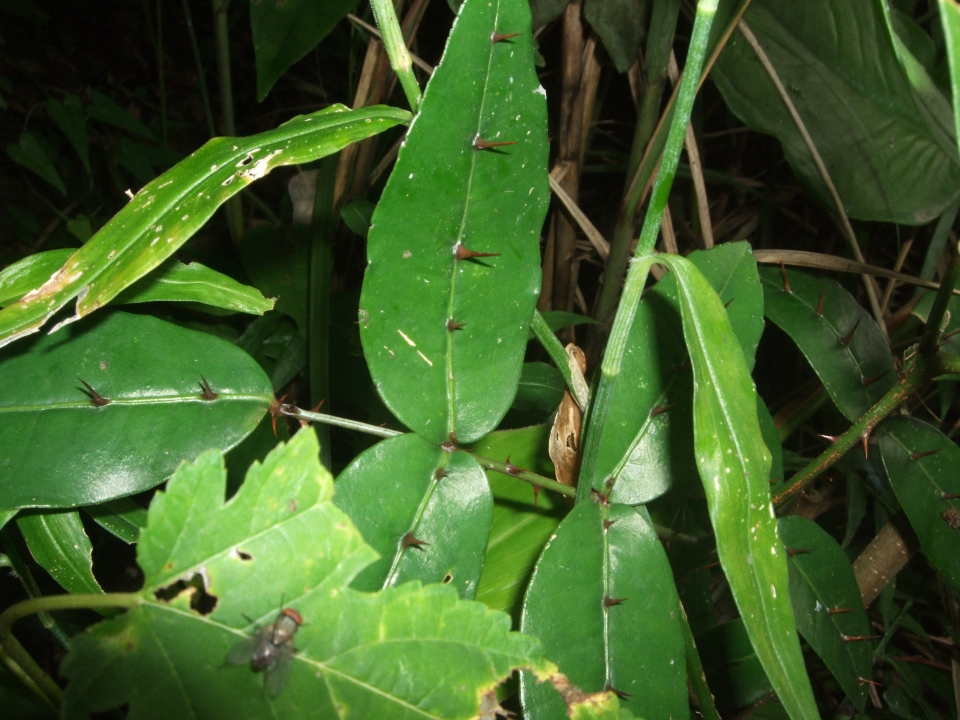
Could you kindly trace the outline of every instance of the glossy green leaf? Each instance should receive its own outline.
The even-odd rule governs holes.
[[[18,511],[17,509],[9,510],[5,509],[0,511],[0,529],[2,529],[8,522],[14,518]]]
[[[849,559],[838,543],[816,523],[799,516],[792,515],[779,518],[778,531],[786,548],[806,551],[790,556],[790,590],[798,630],[831,671],[847,695],[862,714],[867,698],[867,687],[859,678],[871,679],[874,644],[871,640],[846,641],[848,637],[861,638],[872,636],[872,628],[864,610],[860,592]]]
[[[695,454],[717,542],[718,555],[756,653],[782,702],[795,720],[819,718],[800,648],[790,600],[786,555],[777,533],[768,480],[771,458],[763,440],[757,417],[757,395],[741,350],[729,341],[733,332],[721,299],[693,264],[677,256],[663,255],[654,259],[668,267],[677,279],[684,334],[693,371]],[[652,262],[654,258],[646,258],[640,262]]]
[[[89,116],[93,119],[108,124],[137,136],[152,140],[156,140],[152,132],[142,123],[110,98],[102,93],[92,89],[88,95],[92,103],[88,108]]]
[[[71,94],[67,94],[62,103],[55,99],[48,99],[46,103],[47,114],[51,117],[66,137],[80,158],[87,173],[91,174],[91,169],[89,157],[89,144],[86,126],[86,113],[79,98]]]
[[[837,0],[806,0],[786,3],[775,0],[755,0],[744,15],[791,98],[829,172],[847,212],[853,218],[916,225],[933,219],[960,196],[960,165],[948,101],[933,87],[920,90],[900,61],[880,3]],[[773,83],[743,35],[734,32],[711,74],[732,111],[753,129],[777,136],[795,173],[830,210],[833,203],[801,135]]]
[[[758,394],[757,409],[758,419],[764,442],[771,455],[771,464],[769,478],[771,486],[781,484],[785,480],[783,456],[783,449],[774,420],[762,399]]]
[[[530,34],[530,16],[525,0],[493,0],[465,2],[450,36],[443,59],[428,84],[423,100],[374,215],[368,242],[368,262],[360,305],[361,339],[373,379],[386,404],[403,423],[430,441],[445,442],[453,432],[460,442],[472,442],[495,428],[510,406],[515,393],[540,283],[539,235],[549,200],[546,166],[548,152],[545,96],[534,71]],[[456,260],[457,244],[475,252],[500,253],[497,257]],[[476,150],[477,140],[518,143],[508,146]],[[490,40],[496,32],[521,34],[499,43]],[[455,332],[447,329],[450,321],[465,325]]]
[[[945,47],[950,74],[950,81],[953,99],[960,97],[960,9],[957,5],[946,0],[938,0],[938,4],[945,42]],[[953,105],[955,131],[960,133],[960,105],[955,100]]]
[[[359,0],[326,0],[319,2],[308,0],[263,0],[250,3],[250,17],[257,68],[257,98],[261,103],[278,79],[293,65],[309,52],[350,12],[356,8]]]
[[[58,331],[18,348],[8,348],[0,354],[0,482],[0,507],[74,507],[139,492],[164,482],[181,461],[211,447],[229,449],[254,429],[273,399],[272,388],[255,361],[232,344],[208,334],[188,330],[148,316],[113,312]],[[78,378],[82,378],[110,404],[96,407]],[[218,397],[214,400],[202,399],[201,376],[205,377]]]
[[[7,155],[16,163],[29,170],[58,190],[62,195],[67,196],[66,188],[56,168],[36,136],[29,132],[22,132],[18,144],[11,144],[7,146]]]
[[[562,400],[565,385],[562,375],[554,366],[540,362],[533,362],[523,364],[517,391],[512,407],[519,410],[532,410],[547,413],[555,411]]]
[[[572,682],[587,693],[612,688],[630,694],[630,710],[643,717],[689,718],[684,645],[679,619],[680,607],[669,564],[656,533],[639,510],[623,505],[604,505],[589,500],[581,503],[563,520],[538,561],[524,601],[521,630],[540,638],[546,654]],[[532,720],[563,719],[566,708],[559,694],[548,684],[536,682],[528,673],[521,676],[521,695],[526,717]]]
[[[161,266],[121,293],[114,300],[115,305],[162,301],[173,302],[193,302],[239,312],[262,314],[273,307],[273,303],[254,288],[244,285],[223,274],[195,262],[186,265],[172,258]],[[0,306],[10,305],[41,285],[61,268],[75,251],[71,249],[58,249],[30,255],[4,269],[0,274]]]
[[[651,3],[646,0],[586,0],[584,7],[584,16],[603,41],[603,44],[620,73],[626,72],[639,58],[638,52],[645,33]]]
[[[85,512],[98,524],[116,537],[129,544],[138,542],[140,533],[146,525],[147,519],[147,509],[128,496],[108,501],[104,503],[84,508]]]
[[[846,418],[852,422],[856,421],[895,384],[897,376],[887,340],[869,313],[839,284],[829,278],[819,278],[793,270],[786,270],[790,292],[785,291],[781,270],[764,266],[760,271],[767,317],[791,337],[819,377],[830,397]]]
[[[358,235],[366,239],[368,235],[372,219],[373,214],[376,208],[375,204],[364,198],[356,198],[341,209],[340,214],[341,218],[350,229]]]
[[[692,488],[697,472],[692,452],[692,386],[687,351],[682,334],[678,294],[675,279],[668,275],[640,302],[604,425],[595,467],[581,471],[581,478],[592,478],[593,487],[606,493],[613,477],[611,501],[633,504],[645,503],[663,494],[675,484]],[[689,258],[703,273],[724,302],[737,340],[750,367],[763,329],[763,300],[754,258],[747,242],[725,243],[709,251],[692,253]]]
[[[17,524],[35,561],[42,567],[67,591],[73,593],[98,593],[102,591],[92,572],[92,545],[77,511],[42,511],[34,510],[20,513],[17,518]]]
[[[487,476],[494,499],[493,519],[481,577],[476,598],[493,609],[508,612],[519,620],[522,597],[535,564],[544,546],[567,510],[565,501],[550,491],[534,492],[534,488],[526,483],[500,473],[488,472]],[[514,465],[551,477],[555,474],[548,453],[548,442],[551,426],[546,424],[526,428],[493,432],[478,441],[471,449],[478,455],[500,461],[510,460]]]
[[[737,618],[708,631],[697,637],[697,643],[708,684],[715,696],[716,705],[719,710],[732,715],[734,710],[748,706],[770,692],[772,688],[748,636],[742,619]]]
[[[308,162],[333,153],[348,145],[409,119],[407,112],[382,106],[351,110],[337,104],[310,115],[298,116],[275,129],[247,138],[216,138],[139,191],[136,196],[41,287],[0,312],[0,346],[37,331],[49,318],[76,296],[76,320],[112,301],[119,293],[165,261],[210,218],[224,201],[278,166]]]
[[[892,416],[886,420],[875,433],[879,443],[882,458],[890,483],[928,558],[954,587],[960,589],[960,565],[957,560],[960,555],[960,497],[960,448],[934,427],[914,418],[903,416]]]
[[[359,593],[347,585],[376,556],[344,513],[332,504],[333,480],[319,464],[316,435],[308,428],[271,453],[262,466],[254,463],[238,493],[224,504],[225,474],[221,455],[212,451],[181,467],[163,492],[156,495],[137,551],[145,582],[140,603],[120,618],[101,623],[75,639],[61,672],[69,679],[62,716],[69,720],[129,703],[131,717],[147,719],[195,717],[210,720],[245,717],[347,718],[476,717],[481,697],[519,666],[548,671],[535,639],[509,631],[509,619],[477,603],[459,600],[453,588],[409,583],[374,594]],[[294,638],[296,649],[289,681],[276,698],[262,691],[262,678],[247,667],[222,667],[227,654],[256,628],[276,619],[281,597],[305,619]],[[196,589],[188,587],[167,602],[156,597],[179,579],[201,581],[218,602],[205,616],[190,607]]]
[[[476,594],[490,529],[493,501],[483,470],[467,452],[449,453],[415,435],[409,434],[383,440],[360,455],[340,474],[336,486],[336,505],[348,515],[369,544],[379,553],[380,559],[367,567],[352,585],[359,590],[374,590],[416,580],[451,584],[464,598],[472,599]],[[420,540],[424,545],[409,544]]]

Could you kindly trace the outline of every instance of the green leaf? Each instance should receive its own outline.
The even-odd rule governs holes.
[[[567,510],[565,501],[549,491],[536,492],[526,483],[500,473],[488,472],[487,477],[494,499],[493,518],[481,577],[476,598],[493,609],[509,612],[519,621],[523,593],[541,551]],[[509,458],[513,465],[552,477],[554,470],[548,454],[549,424],[525,428],[493,432],[478,441],[471,449],[480,456],[503,461]]]
[[[957,497],[960,493],[960,448],[937,429],[917,419],[903,416],[892,416],[884,421],[875,434],[878,439],[881,455],[890,483],[928,558],[954,587],[960,589],[960,565],[956,562],[960,554],[960,502]]]
[[[945,321],[941,329],[943,336],[943,348],[953,354],[960,354],[960,337],[951,333],[960,328],[960,297],[952,295],[949,300],[947,310],[944,317]],[[936,294],[936,292],[924,292],[910,313],[919,318],[925,325]]]
[[[29,170],[58,190],[65,197],[67,193],[64,183],[52,161],[35,135],[29,132],[22,132],[18,144],[11,144],[7,146],[7,154],[13,161]]]
[[[140,533],[146,525],[147,519],[147,510],[141,505],[131,498],[125,497],[111,500],[101,504],[84,508],[88,515],[98,524],[116,537],[129,544],[138,542]]]
[[[106,95],[95,90],[90,90],[89,97],[92,103],[88,108],[89,118],[108,124],[137,136],[156,141],[155,137],[146,126]]]
[[[770,692],[772,688],[748,636],[743,620],[737,618],[707,631],[696,638],[706,679],[715,697],[717,708],[723,712],[728,713],[751,704]]]
[[[309,115],[297,117],[275,129],[249,138],[216,138],[145,187],[40,288],[17,303],[0,311],[0,346],[37,331],[57,311],[77,296],[75,319],[79,319],[108,303],[127,287],[164,262],[213,215],[220,204],[277,166],[308,162],[340,150],[344,146],[408,120],[408,112],[379,106],[350,111],[338,104]]]
[[[680,608],[670,566],[656,533],[639,510],[623,505],[605,505],[588,500],[581,503],[563,520],[538,561],[524,601],[521,630],[540,638],[546,654],[573,683],[588,693],[612,688],[630,694],[630,709],[642,717],[688,718],[689,712],[684,647],[679,618]],[[551,685],[537,682],[526,672],[521,677],[521,697],[527,719],[564,718],[565,703]]]
[[[646,263],[658,262],[666,265],[677,279],[684,334],[693,371],[694,450],[716,538],[718,554],[751,641],[770,681],[794,720],[819,718],[796,633],[796,627],[790,602],[786,554],[777,534],[768,480],[771,460],[758,424],[756,392],[740,348],[728,341],[733,332],[721,299],[694,265],[680,256],[660,255],[639,260]]]
[[[690,489],[696,476],[695,461],[692,454],[692,388],[687,351],[681,331],[679,300],[675,278],[667,275],[641,302],[631,329],[619,376],[616,381],[601,439],[595,467],[581,470],[581,478],[590,480],[595,489],[607,494],[612,483],[611,501],[632,504],[644,503],[662,495],[675,484]],[[754,258],[747,242],[725,243],[709,251],[692,253],[689,258],[703,273],[724,302],[736,337],[750,367],[763,329],[763,300]]]
[[[380,554],[380,560],[368,566],[352,585],[359,590],[374,590],[414,580],[449,583],[466,599],[475,597],[483,563],[483,552],[487,545],[494,502],[482,468],[467,452],[450,453],[414,435],[403,435],[381,441],[358,456],[338,477],[336,505],[348,515],[367,541]],[[414,541],[422,541],[423,545],[409,545]]]
[[[529,4],[532,12],[532,25],[533,29],[538,29],[560,16],[564,11],[570,0],[529,0]]]
[[[516,395],[512,407],[519,410],[539,411],[545,413],[549,413],[556,410],[562,399],[565,388],[563,377],[555,367],[541,362],[523,363]]]
[[[287,70],[315,47],[345,16],[356,8],[359,0],[326,0],[319,2],[308,0],[262,0],[250,3],[250,17],[256,61],[257,77],[257,100],[262,102],[276,82]]]
[[[92,573],[92,546],[77,511],[28,511],[18,515],[17,524],[34,559],[42,567],[69,593],[98,593],[103,591]]]
[[[348,227],[358,235],[366,239],[368,235],[372,219],[373,214],[376,208],[375,204],[363,198],[356,198],[340,210],[340,216]]]
[[[238,493],[224,504],[225,473],[221,456],[212,450],[180,469],[153,502],[137,554],[146,579],[139,604],[120,618],[100,623],[75,639],[61,670],[69,680],[62,715],[69,720],[129,703],[131,716],[146,719],[194,717],[210,720],[244,717],[346,718],[475,717],[482,696],[519,666],[549,672],[535,639],[509,631],[509,618],[478,603],[459,600],[453,587],[410,583],[371,595],[349,589],[349,582],[376,556],[344,513],[332,504],[333,480],[319,464],[316,434],[309,428],[272,452],[262,466],[254,463]],[[260,678],[247,667],[222,667],[227,654],[257,628],[275,620],[281,597],[305,620],[293,639],[296,647],[289,682],[276,698],[263,692]],[[200,584],[216,599],[215,607],[203,616],[190,606]],[[165,603],[155,595],[175,592],[179,578],[195,583]]]
[[[214,336],[185,329],[148,316],[114,312],[62,330],[24,346],[17,354],[8,348],[0,357],[0,484],[0,507],[69,507],[91,504],[149,489],[164,481],[182,461],[210,447],[231,448],[254,429],[274,397],[269,382],[254,360],[233,345]],[[96,407],[78,378],[82,378],[110,404]],[[218,396],[215,400],[202,400],[201,375],[207,379]]]
[[[88,176],[91,172],[88,147],[89,143],[86,126],[86,114],[79,98],[71,94],[67,94],[63,103],[53,99],[47,100],[46,105],[47,112],[67,138],[80,158]]]
[[[770,469],[769,478],[772,487],[778,484],[782,484],[785,479],[784,471],[783,450],[775,422],[764,402],[758,395],[757,402],[757,413],[764,442],[770,452],[772,460]]]
[[[421,107],[374,214],[368,242],[368,262],[360,305],[362,346],[374,380],[386,404],[403,423],[430,441],[446,442],[452,432],[460,442],[472,442],[495,428],[510,406],[515,393],[540,283],[539,237],[549,198],[546,165],[548,151],[545,96],[534,71],[526,0],[490,0],[465,3],[450,36],[445,54],[426,89]],[[476,252],[499,253],[497,257],[456,260],[458,244]],[[480,151],[473,146],[478,137],[486,141],[519,143]],[[490,41],[494,31],[521,35],[498,43]],[[447,330],[450,321],[466,325],[457,331]]]
[[[780,270],[764,266],[760,271],[767,317],[791,337],[820,379],[830,397],[844,416],[852,422],[856,421],[895,384],[897,377],[888,342],[872,317],[846,290],[833,280],[815,277],[793,270],[786,271],[790,290],[785,292]]]
[[[874,644],[871,640],[846,641],[845,637],[866,637],[872,635],[872,628],[864,610],[860,592],[848,557],[835,540],[817,524],[800,516],[790,515],[779,519],[778,528],[781,539],[787,548],[805,551],[790,556],[790,591],[798,630],[831,671],[848,697],[863,714],[868,690],[860,678],[871,679]]]
[[[255,289],[244,285],[223,274],[195,262],[186,265],[174,259],[171,259],[123,292],[114,301],[117,305],[161,301],[193,302],[234,311],[261,315],[274,306],[272,302]],[[28,256],[0,272],[0,306],[10,305],[41,285],[61,268],[76,250],[61,249],[42,252]]]
[[[960,8],[946,0],[938,0],[938,3],[945,41],[945,47],[950,73],[950,81],[952,93],[955,131],[960,135],[960,104],[957,100],[960,96]]]
[[[848,3],[843,0],[808,0],[786,3],[775,0],[755,0],[744,15],[789,94],[831,176],[847,213],[853,218],[917,225],[934,219],[960,196],[960,165],[948,101],[933,87],[919,92],[900,60],[879,2]],[[752,48],[738,31],[733,33],[711,74],[731,110],[752,128],[777,137],[794,172],[829,209],[833,203],[792,117]]]
[[[640,46],[645,33],[649,9],[648,0],[586,0],[584,7],[584,16],[600,37],[618,72],[625,73],[638,59]]]

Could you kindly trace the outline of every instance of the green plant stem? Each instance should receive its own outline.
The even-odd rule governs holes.
[[[415,115],[418,110],[421,98],[421,93],[419,85],[413,72],[413,65],[411,56],[406,46],[400,26],[392,0],[371,0],[371,5],[389,61],[400,82],[412,111]]]
[[[828,469],[856,444],[864,441],[878,424],[898,408],[901,403],[928,381],[940,375],[960,372],[960,358],[941,353],[931,358],[921,355],[894,387],[890,390],[858,421],[845,432],[828,448],[818,457],[793,476],[790,481],[773,500],[775,506],[781,506],[792,499],[806,486]]]
[[[222,131],[225,136],[236,137],[236,132],[232,86],[229,43],[228,11],[230,0],[213,0],[213,10],[215,25],[221,108]],[[239,245],[243,232],[243,219],[240,197],[233,197],[224,204],[228,227],[235,246]]]
[[[680,623],[684,641],[688,676],[699,706],[700,716],[706,720],[720,720],[720,716],[714,705],[713,698],[707,683],[700,658],[685,610],[681,603],[680,610]]]
[[[383,438],[389,438],[404,434],[403,432],[348,419],[336,417],[332,415],[304,410],[295,406],[283,405],[280,411],[284,415],[300,420],[325,424],[365,433]]]
[[[960,256],[956,247],[952,251],[948,266],[930,310],[920,343],[919,350],[920,355],[928,357],[933,355],[938,351],[942,333],[942,324],[954,290],[960,277]]]
[[[710,28],[715,14],[718,0],[699,0],[684,73],[677,95],[676,107],[667,136],[660,167],[651,197],[636,253],[638,259],[652,254],[676,169],[697,90],[709,39]],[[583,456],[582,478],[590,478],[596,461],[600,439],[615,381],[619,373],[628,337],[648,275],[649,263],[639,262],[634,264],[628,275],[607,348],[601,366],[601,376],[588,418]],[[589,496],[591,482],[580,482],[576,502],[581,502]],[[608,274],[607,282],[616,284],[616,279]]]
[[[206,81],[205,72],[200,53],[188,0],[182,0],[182,4],[186,25],[197,70],[198,81],[209,135],[212,138],[216,136],[216,129]]]
[[[39,666],[20,644],[12,634],[12,626],[18,620],[37,613],[71,609],[116,608],[132,608],[143,600],[139,594],[69,594],[64,595],[49,596],[23,601],[8,608],[0,615],[0,646],[2,650],[4,662],[21,678],[25,675],[34,683],[30,687],[36,686],[43,694],[49,704],[58,709],[62,699],[62,690]]]
[[[538,340],[551,358],[564,379],[566,384],[581,410],[585,411],[589,401],[589,388],[581,376],[574,376],[569,366],[569,358],[563,346],[539,311],[535,311],[531,324],[531,328]]]

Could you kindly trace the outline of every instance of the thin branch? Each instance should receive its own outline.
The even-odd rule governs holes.
[[[563,204],[584,233],[592,245],[604,261],[608,258],[610,248],[608,243],[571,197],[566,192],[555,177],[557,170],[563,164],[558,164],[552,173],[548,176],[551,189],[557,197]]]

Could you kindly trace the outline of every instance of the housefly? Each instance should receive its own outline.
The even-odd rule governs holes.
[[[286,685],[293,666],[293,657],[296,651],[294,644],[294,636],[303,621],[301,615],[291,607],[282,610],[274,622],[263,628],[257,627],[255,634],[237,643],[229,652],[224,663],[226,665],[242,665],[248,663],[254,672],[264,672],[264,691],[271,697],[277,697]]]

